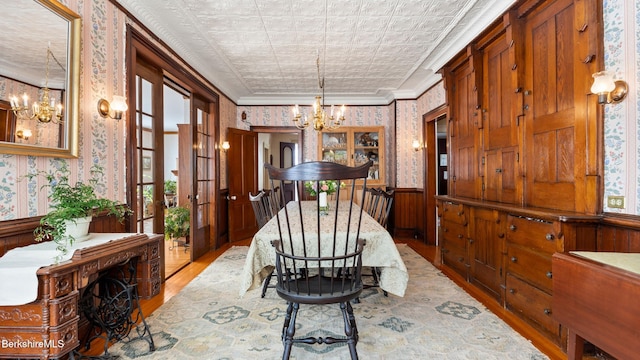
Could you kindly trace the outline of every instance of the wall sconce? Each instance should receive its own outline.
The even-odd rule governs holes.
[[[16,131],[16,136],[21,139],[28,140],[32,135],[32,131],[29,129],[21,129]]]
[[[229,151],[230,145],[228,141],[223,141],[222,145],[221,143],[221,148],[225,153],[228,149]]]
[[[113,96],[113,99],[110,104],[109,101],[101,98],[98,102],[98,111],[100,115],[105,118],[108,117],[119,121],[122,117],[122,113],[128,109],[125,96]]]
[[[606,71],[602,71],[593,74],[594,81],[591,87],[591,92],[598,95],[598,104],[605,104],[618,103],[626,97],[628,90],[628,84],[623,80],[613,80],[613,73]]]
[[[412,147],[415,152],[417,152],[423,149],[423,147],[422,143],[418,140],[415,140],[415,138],[412,142]]]

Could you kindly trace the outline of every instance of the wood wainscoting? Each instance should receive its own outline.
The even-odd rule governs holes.
[[[215,245],[216,250],[224,245],[229,243],[228,224],[228,204],[229,200],[227,198],[229,194],[228,189],[221,189],[219,192],[218,204],[217,209],[217,241]]]
[[[607,213],[604,216],[598,230],[597,243],[597,251],[610,251],[619,252],[640,253],[640,218],[634,215],[616,214]]]
[[[394,201],[389,222],[389,229],[395,237],[406,238],[413,238],[429,244],[436,244],[425,241],[425,210],[423,197],[424,189],[412,188],[395,188]]]

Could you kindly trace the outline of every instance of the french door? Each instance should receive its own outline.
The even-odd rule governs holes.
[[[163,77],[160,70],[138,61],[135,68],[135,145],[135,157],[137,165],[135,169],[135,219],[135,231],[141,233],[164,233],[163,198],[164,189],[162,185],[164,181],[163,174],[164,163],[163,158],[163,98],[162,94],[163,88]]]
[[[193,259],[200,257],[210,249],[215,247],[215,236],[211,236],[215,223],[215,191],[215,137],[214,125],[215,121],[213,115],[212,103],[195,96],[192,99],[192,132],[193,136],[192,151],[192,163],[195,167],[190,175],[191,185],[190,199],[192,218],[191,224],[192,254]]]

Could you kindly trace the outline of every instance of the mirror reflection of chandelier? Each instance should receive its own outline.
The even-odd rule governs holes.
[[[62,103],[56,103],[56,99],[50,97],[48,85],[49,73],[49,65],[50,59],[52,56],[57,63],[57,60],[48,46],[47,51],[45,82],[45,86],[41,89],[42,93],[41,101],[34,101],[30,107],[29,104],[28,97],[25,92],[20,101],[15,95],[10,100],[12,109],[18,120],[30,120],[35,119],[43,123],[47,123],[52,122],[57,124],[62,122]],[[62,66],[58,61],[58,65]]]
[[[324,76],[320,78],[320,59],[318,55],[317,62],[318,85],[323,94],[315,97],[315,101],[309,115],[311,119],[311,122],[307,116],[308,115],[302,115],[297,104],[292,109],[294,116],[293,121],[297,128],[304,129],[312,125],[314,130],[318,131],[327,130],[333,130],[339,128],[345,120],[345,107],[343,104],[340,109],[334,113],[334,105],[331,105],[329,114],[326,114],[324,100]],[[303,121],[300,120],[304,117]]]

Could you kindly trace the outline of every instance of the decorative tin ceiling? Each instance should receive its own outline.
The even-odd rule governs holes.
[[[320,72],[325,78],[326,103],[369,104],[387,104],[394,99],[416,98],[440,79],[438,69],[515,2],[511,0],[278,0],[117,0],[133,15],[158,36],[201,74],[239,105],[285,104],[310,102],[319,91],[316,61],[320,57]]]

